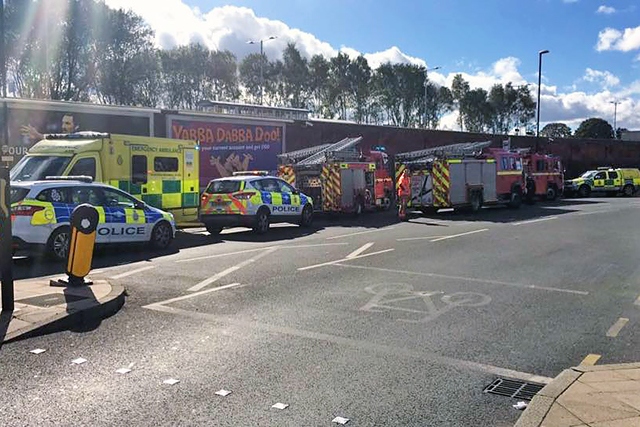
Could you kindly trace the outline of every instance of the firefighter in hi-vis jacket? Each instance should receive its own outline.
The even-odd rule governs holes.
[[[410,196],[410,179],[409,175],[408,170],[405,169],[401,175],[399,179],[398,192],[397,196],[399,201],[398,215],[400,220],[405,221],[407,218],[407,206],[408,200]]]

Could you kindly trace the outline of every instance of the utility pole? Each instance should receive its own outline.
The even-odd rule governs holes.
[[[270,38],[264,39],[259,40],[260,48],[260,97],[259,102],[261,106],[263,103],[264,77],[263,76],[264,60],[264,56],[263,45],[265,41],[273,40],[277,38],[276,36],[271,36]],[[257,41],[250,40],[246,43],[251,44],[257,44]]]
[[[426,129],[428,125],[428,90],[427,92],[428,86],[428,71],[434,71],[442,68],[439,66],[429,69],[425,67],[425,71],[424,92],[424,125]]]
[[[9,165],[8,160],[12,160],[3,156],[0,159],[0,278],[2,309],[2,313],[11,313],[14,309],[14,296],[12,262],[12,246],[10,188]],[[2,137],[2,145],[8,145],[8,114],[6,98],[6,64],[5,23],[4,0],[0,0],[0,77],[1,93],[3,100]]]
[[[617,101],[612,101],[609,103],[614,104],[614,124],[613,128],[614,132],[614,139],[618,139],[617,124],[617,106],[620,102],[616,100]]]

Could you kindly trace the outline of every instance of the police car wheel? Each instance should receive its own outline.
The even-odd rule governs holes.
[[[256,234],[264,234],[268,232],[269,228],[269,216],[268,211],[264,208],[260,209],[256,215],[255,222],[253,229]]]
[[[153,229],[150,241],[151,245],[156,249],[164,249],[168,247],[173,239],[171,226],[166,222],[160,222]]]
[[[61,227],[56,229],[49,239],[47,245],[47,255],[53,259],[59,261],[66,261],[68,256],[70,240],[70,229],[67,227]]]
[[[303,209],[302,215],[301,216],[300,225],[304,227],[310,227],[313,221],[313,209],[308,205],[306,205]]]

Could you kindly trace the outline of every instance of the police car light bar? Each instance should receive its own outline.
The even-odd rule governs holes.
[[[88,183],[92,183],[94,179],[90,176],[47,176],[46,175],[45,180],[61,180],[78,181]]]
[[[233,176],[256,175],[257,176],[268,176],[270,172],[266,171],[235,171],[237,172],[233,172]]]

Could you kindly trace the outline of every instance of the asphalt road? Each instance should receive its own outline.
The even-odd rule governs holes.
[[[398,224],[388,213],[318,221],[310,231],[293,226],[275,226],[265,238],[241,229],[228,230],[215,239],[199,228],[180,233],[173,250],[155,254],[142,247],[110,248],[97,255],[93,276],[124,284],[129,293],[122,311],[98,324],[6,344],[0,350],[0,425],[102,425],[329,426],[337,415],[350,420],[348,425],[449,426],[512,426],[521,413],[511,406],[515,400],[482,392],[497,376],[544,382],[590,355],[598,364],[639,361],[640,241],[637,225],[638,198],[595,198],[525,206],[521,210],[487,209],[475,216],[446,212]],[[21,279],[59,273],[61,267],[36,260],[16,260],[15,275]],[[37,347],[48,350],[38,356],[28,352]],[[70,364],[78,356],[88,360],[83,365]],[[214,394],[222,389],[232,391],[227,397]],[[162,382],[171,378],[181,381],[173,386]],[[115,373],[118,368],[131,368],[128,374]],[[288,404],[286,409],[271,408],[276,403]]]

